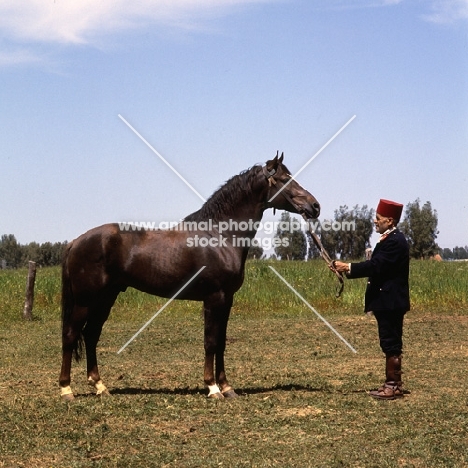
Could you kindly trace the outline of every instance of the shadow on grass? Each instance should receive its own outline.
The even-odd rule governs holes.
[[[115,388],[110,390],[111,395],[151,395],[155,394],[166,395],[203,395],[207,393],[207,389],[195,388],[144,388],[127,387],[123,388]],[[326,394],[336,393],[336,391],[330,388],[320,387],[314,387],[306,385],[290,384],[279,384],[269,387],[260,387],[236,388],[236,393],[240,396],[245,396],[255,394],[271,393],[281,391],[296,391],[315,392],[328,393]]]

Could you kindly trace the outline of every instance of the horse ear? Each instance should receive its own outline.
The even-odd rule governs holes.
[[[277,154],[273,159],[266,162],[266,166],[268,171],[276,171],[279,163],[278,161],[279,153],[277,150]]]
[[[280,156],[279,160],[280,165],[283,161],[284,156],[284,152],[282,152],[281,157]]]

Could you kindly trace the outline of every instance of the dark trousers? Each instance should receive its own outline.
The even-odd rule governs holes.
[[[402,353],[403,343],[402,339],[403,333],[403,322],[405,311],[395,310],[391,310],[389,311],[374,311],[374,315],[377,321],[380,345],[383,352],[388,356],[398,356]]]

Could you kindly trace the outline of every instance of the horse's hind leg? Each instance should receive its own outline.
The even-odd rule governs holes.
[[[59,381],[62,399],[65,401],[73,400],[74,396],[70,386],[71,380],[71,366],[73,354],[75,351],[77,354],[77,358],[79,358],[79,348],[81,331],[86,320],[88,309],[87,307],[81,307],[74,305],[72,314],[69,319],[63,323],[62,330],[62,363]]]
[[[83,335],[86,349],[87,369],[87,377],[89,385],[94,386],[96,390],[96,395],[110,395],[102,381],[99,373],[97,361],[97,346],[102,330],[103,326],[109,315],[111,308],[114,303],[118,293],[108,291],[100,296],[101,297],[91,309],[87,323],[83,331]]]

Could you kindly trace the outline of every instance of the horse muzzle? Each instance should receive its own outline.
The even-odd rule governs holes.
[[[301,213],[302,213],[309,219],[315,219],[319,217],[320,213],[320,204],[316,201],[310,203],[309,202],[305,203],[301,208]]]

